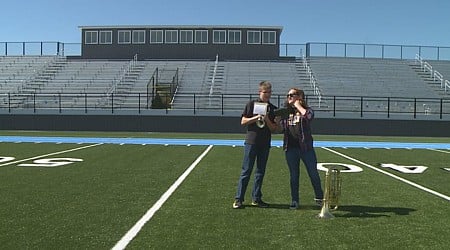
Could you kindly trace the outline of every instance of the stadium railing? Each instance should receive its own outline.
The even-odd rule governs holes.
[[[406,45],[378,44],[344,43],[309,42],[305,44],[279,44],[279,55],[282,57],[301,57],[302,54],[306,54],[307,57],[313,56],[336,57],[382,58],[401,59],[413,59],[417,53],[423,58],[431,60],[450,60],[450,47],[438,46]],[[72,56],[81,56],[81,43],[71,43],[47,41],[41,42],[0,42],[0,55],[49,55]]]
[[[415,55],[417,54],[424,58],[431,60],[450,60],[450,47],[436,46],[406,45],[378,44],[343,43],[310,42],[312,43],[305,43],[306,57],[314,56],[331,57],[345,57],[368,58],[395,59],[409,59],[414,60]],[[290,45],[283,45],[287,47]]]
[[[312,70],[311,69],[305,56],[303,54],[302,56],[302,62],[305,69],[306,69],[307,75],[309,78],[310,83],[311,87],[313,90],[314,96],[316,96],[318,100],[318,105],[319,109],[321,107],[321,103],[322,97],[320,89],[317,84],[317,82]]]
[[[421,67],[424,72],[428,72],[430,74],[430,78],[431,78],[435,81],[440,82],[441,89],[444,89],[444,92],[447,92],[447,88],[449,88],[450,90],[450,84],[449,80],[444,79],[443,75],[438,71],[434,69],[432,65],[424,60],[419,54],[416,54],[416,55],[415,59],[416,63],[420,64]]]
[[[100,104],[99,100],[106,97],[106,93],[95,94],[91,93],[79,94],[47,93],[43,94],[35,93],[33,94],[22,94],[20,99],[25,101],[21,103],[13,102],[18,98],[12,94],[4,94],[0,96],[0,113],[6,114],[25,113],[45,113],[60,114],[70,112],[75,112],[81,114],[127,112],[139,114],[146,114],[156,111],[149,106],[151,96],[145,93],[129,94],[127,96],[111,93],[109,97],[109,102]],[[415,118],[419,116],[426,119],[441,119],[450,120],[450,98],[418,98],[396,97],[358,96],[321,96],[323,102],[321,106],[311,105],[317,113],[333,117],[339,117],[345,115],[368,118],[372,117],[389,118],[403,117],[410,118]],[[207,106],[210,94],[184,93],[177,95],[184,103],[177,103],[176,108],[169,106],[162,110],[167,114],[173,113],[196,114],[208,113],[220,116],[230,113],[239,114],[247,101],[255,99],[258,95],[246,94],[215,94],[214,98],[219,100],[220,106]],[[283,107],[285,95],[272,95],[272,102],[279,107]],[[136,101],[124,103],[114,100],[120,100],[124,98],[131,98]],[[317,97],[311,96],[306,96],[307,100]]]

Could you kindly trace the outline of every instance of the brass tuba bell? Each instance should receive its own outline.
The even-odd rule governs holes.
[[[327,170],[325,181],[324,200],[323,200],[321,212],[317,216],[318,218],[325,219],[334,218],[334,215],[329,210],[335,210],[338,208],[341,191],[341,186],[342,180],[340,174],[340,170],[334,167],[332,167]]]

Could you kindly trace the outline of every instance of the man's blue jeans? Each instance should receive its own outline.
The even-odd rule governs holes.
[[[303,152],[299,148],[291,147],[285,151],[285,156],[289,170],[290,174],[290,184],[292,201],[299,202],[299,184],[300,170],[299,168],[300,164],[300,160],[302,160],[306,167],[307,172],[314,190],[316,199],[323,199],[323,191],[321,185],[320,177],[317,168],[317,158],[314,149]]]
[[[242,169],[239,180],[237,192],[235,198],[243,202],[245,194],[255,162],[256,161],[255,179],[252,192],[252,199],[255,201],[259,201],[262,196],[261,190],[266,167],[269,155],[270,147],[269,145],[265,146],[260,146],[245,144],[244,147],[244,156],[242,164]]]

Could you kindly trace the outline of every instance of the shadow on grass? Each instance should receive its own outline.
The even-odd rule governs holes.
[[[270,202],[269,207],[265,208],[261,208],[259,209],[290,209],[290,204],[281,204],[271,203]],[[300,205],[299,209],[297,210],[318,210],[322,209],[318,206],[314,205]],[[258,207],[259,206],[247,205],[243,205],[243,208],[247,207],[249,208],[260,208]]]
[[[289,205],[287,204],[277,204],[271,203],[270,202],[269,207],[264,208],[253,205],[248,204],[244,204],[241,209],[245,208],[249,208],[251,209],[255,208],[260,209],[289,209]]]
[[[360,217],[364,218],[381,217],[389,217],[393,214],[398,215],[408,215],[412,212],[416,211],[415,209],[398,207],[376,207],[356,205],[351,205],[347,206],[339,206],[337,210],[331,212],[337,217]],[[347,212],[343,215],[342,212]]]
[[[389,217],[393,214],[398,215],[408,215],[412,212],[416,211],[415,209],[398,207],[376,207],[357,205],[349,205],[345,206],[339,206],[337,210],[329,210],[335,217],[352,218],[350,217],[366,218]],[[259,208],[260,209],[289,209],[289,204],[276,204],[272,203],[266,208]],[[314,205],[301,205],[299,210],[315,210],[320,211],[321,207]],[[257,208],[257,206],[248,205],[244,205],[243,208]]]

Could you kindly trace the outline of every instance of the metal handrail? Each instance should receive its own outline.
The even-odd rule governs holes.
[[[325,105],[319,107],[317,103],[311,102],[310,106],[318,112],[331,114],[333,116],[337,116],[340,114],[351,114],[362,117],[373,115],[389,118],[394,115],[404,115],[415,118],[419,116],[429,117],[429,119],[450,119],[450,98],[418,98],[367,96],[327,96],[321,95],[321,99],[325,101]],[[75,94],[53,93],[44,94],[40,93],[33,94],[23,94],[29,102],[23,103],[15,103],[11,96],[0,96],[0,113],[13,113],[17,112],[21,113],[28,109],[35,113],[44,110],[48,112],[52,110],[57,113],[63,113],[75,110],[81,110],[85,113],[102,111],[107,112],[109,111],[114,112],[120,110],[130,111],[135,110],[152,110],[148,103],[150,97],[147,94],[147,103],[140,98],[146,95],[142,93],[125,95],[130,100],[136,100],[133,102],[115,102],[115,99],[102,105],[97,104],[99,100],[105,97],[105,93],[79,93]],[[178,93],[176,98],[171,106],[166,108],[166,112],[173,111],[182,111],[195,114],[202,111],[211,111],[218,115],[222,115],[228,112],[241,112],[246,103],[250,100],[256,98],[256,94],[215,94],[214,97],[221,99],[220,106],[209,106],[205,104],[210,96],[208,93],[203,94],[193,93]],[[272,95],[272,99],[275,105],[279,107],[283,106],[284,95]],[[114,95],[119,99],[124,96]]]
[[[355,57],[364,58],[368,57],[381,58],[408,59],[414,59],[415,54],[419,54],[421,57],[433,60],[450,60],[449,53],[450,47],[438,46],[409,45],[387,44],[342,43],[315,42],[310,42],[306,43],[301,43],[297,44],[293,43],[288,44],[284,43],[279,43],[279,56],[290,56],[297,57],[301,56],[303,51],[306,51],[306,56],[324,56]],[[49,41],[41,42],[0,42],[0,55],[42,55],[81,56],[82,43],[69,43]],[[29,47],[36,48],[33,50]]]
[[[430,76],[433,80],[434,81],[438,81],[442,84],[440,84],[441,88],[444,88],[444,92],[447,92],[447,84],[449,81],[444,79],[444,76],[438,71],[434,69],[433,69],[432,65],[424,60],[423,59],[420,55],[417,54],[415,58],[415,62],[419,62],[421,66],[421,68],[424,72],[428,71],[430,75]]]

